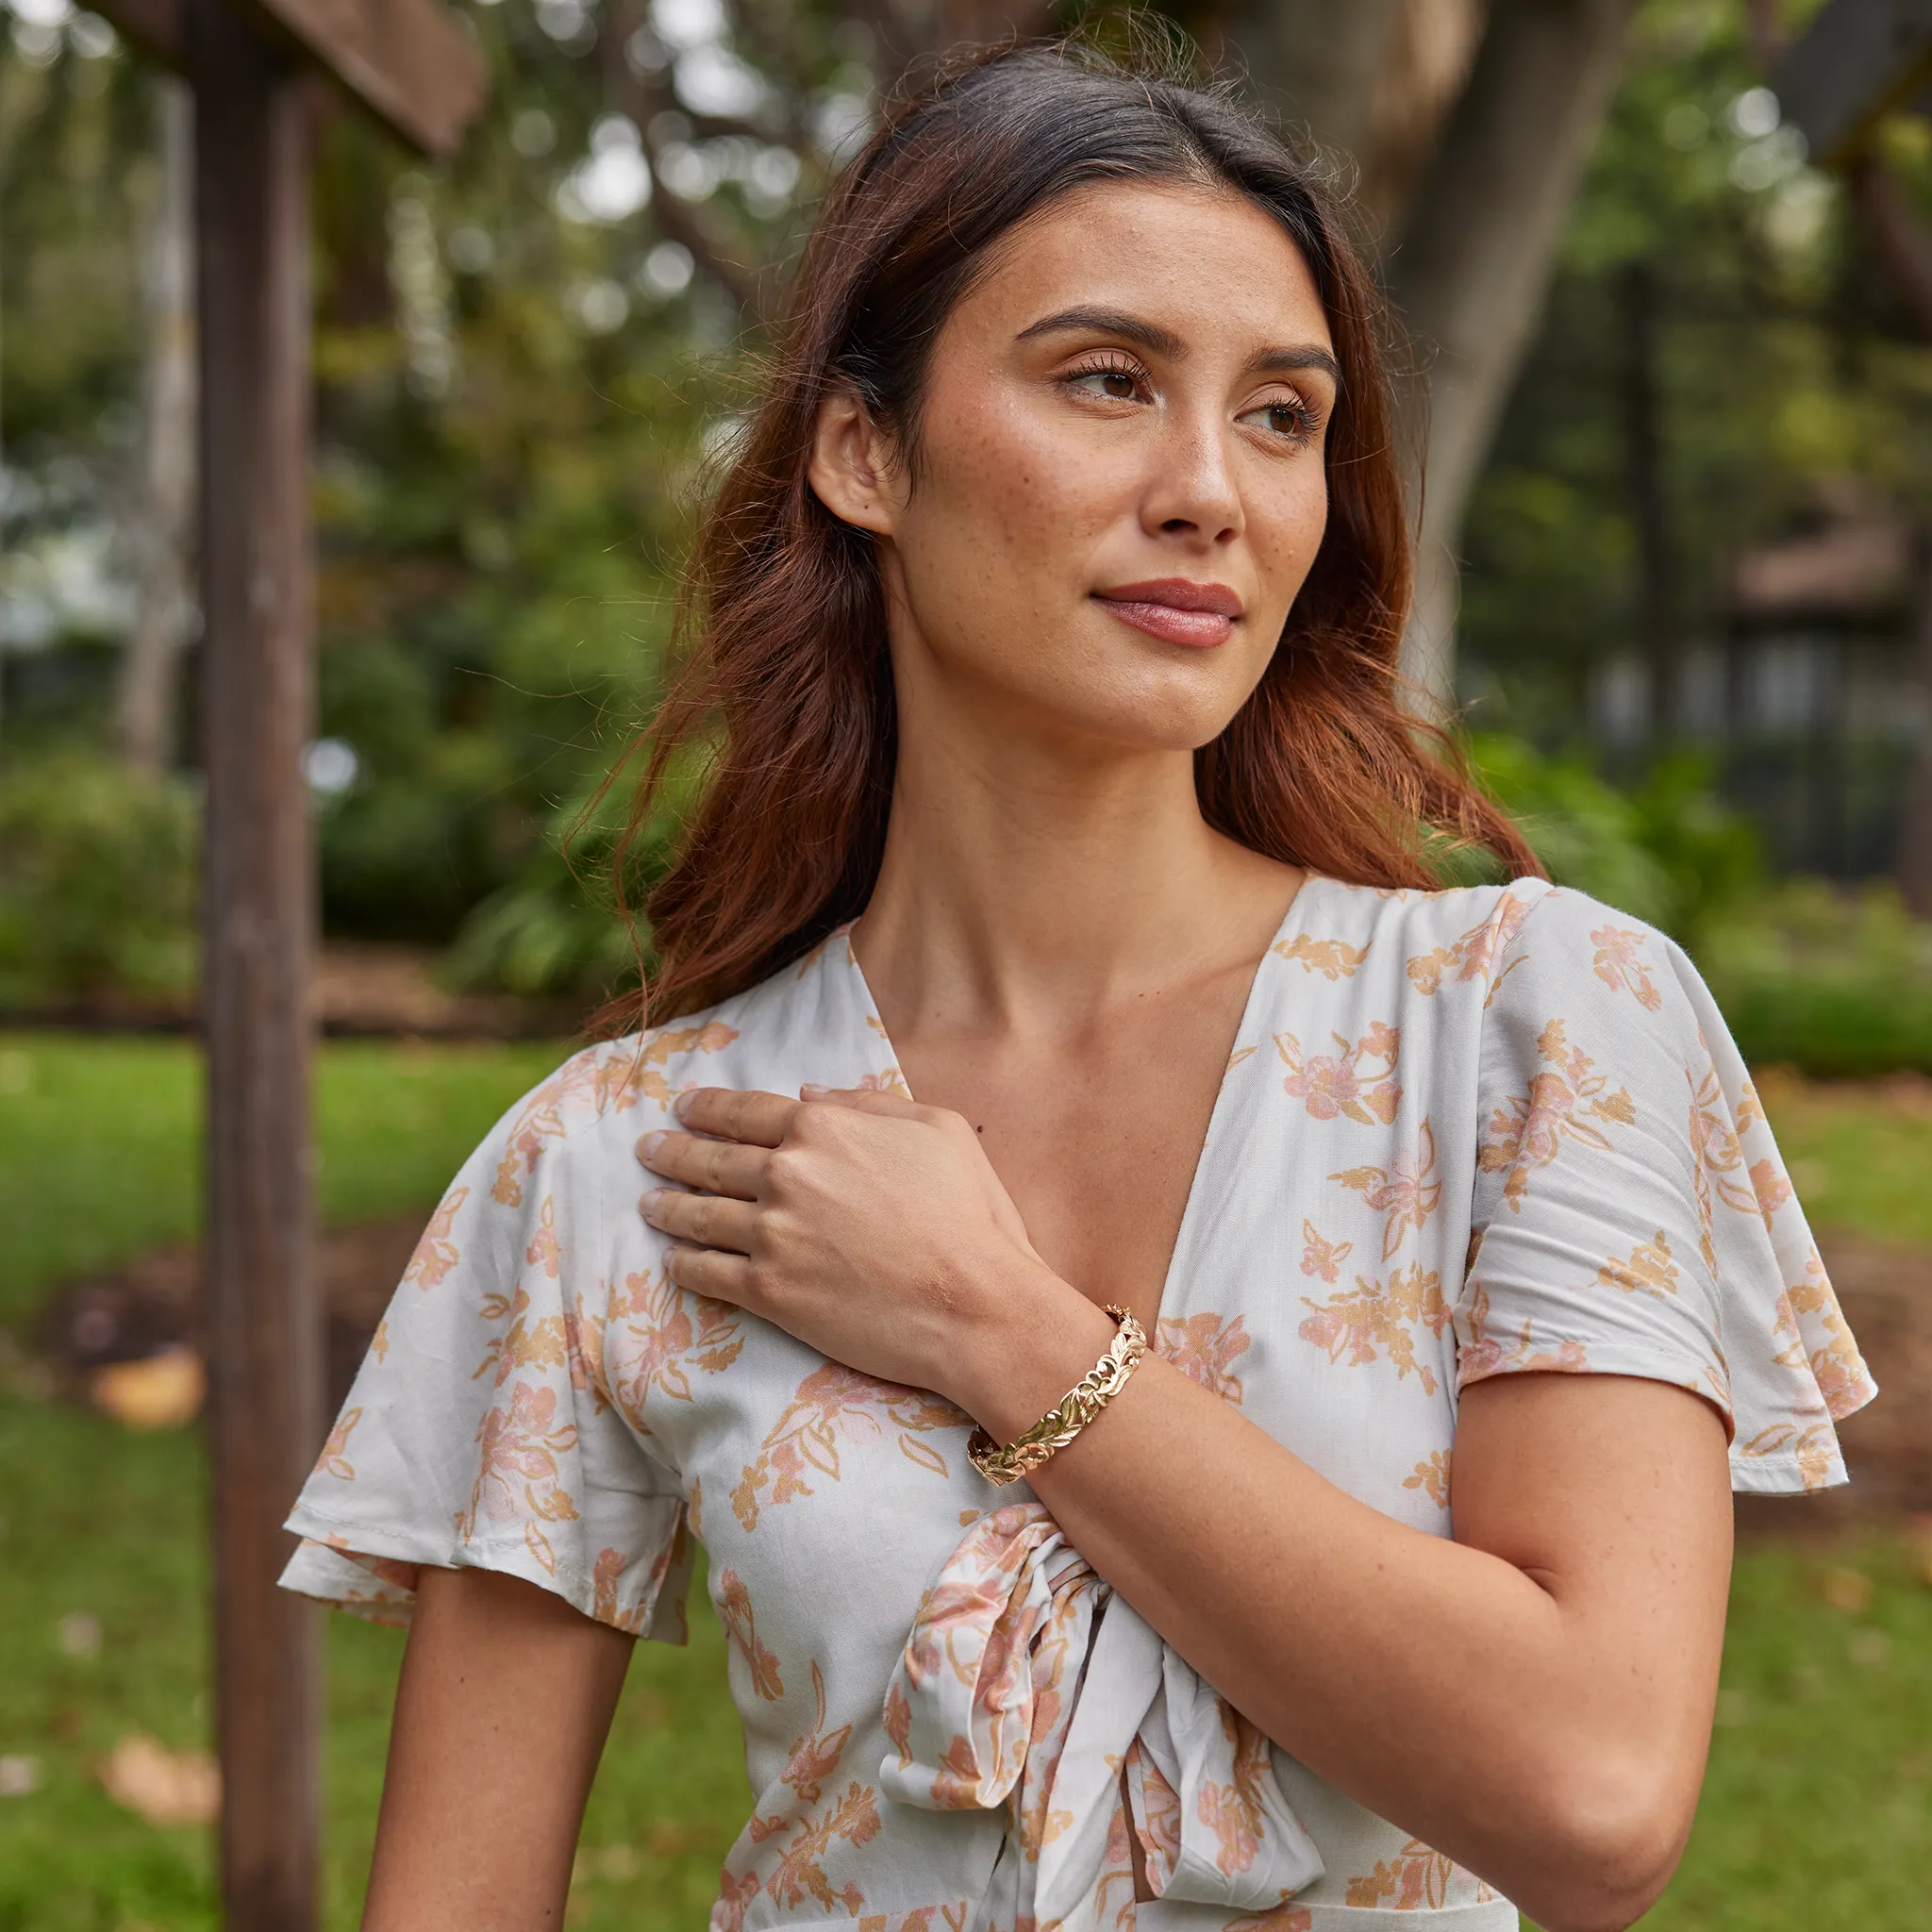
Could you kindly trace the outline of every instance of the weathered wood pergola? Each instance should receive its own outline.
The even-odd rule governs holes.
[[[312,1267],[308,1079],[314,878],[303,753],[311,734],[313,601],[309,491],[310,421],[309,181],[311,132],[331,77],[414,149],[446,156],[485,98],[485,66],[466,25],[436,0],[92,0],[130,41],[181,74],[192,88],[201,425],[202,754],[207,797],[204,1000],[208,1067],[208,1293],[217,1736],[224,1774],[221,1866],[225,1922],[236,1932],[311,1932],[319,1918],[321,1681],[317,1612],[275,1587],[291,1544],[280,1524],[324,1437],[321,1311]]]

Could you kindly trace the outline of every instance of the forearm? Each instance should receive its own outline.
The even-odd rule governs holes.
[[[1033,1488],[1089,1559],[1182,1655],[1271,1738],[1350,1794],[1559,1924],[1582,1870],[1599,1874],[1599,1891],[1641,1888],[1651,1868],[1674,1862],[1674,1820],[1688,1821],[1701,1770],[1715,1658],[1642,1626],[1670,1608],[1635,1591],[1607,1616],[1603,1594],[1537,1569],[1535,1550],[1497,1552],[1416,1531],[1354,1500],[1166,1362],[1148,1358],[1096,1424],[1034,1474]],[[1024,1428],[1107,1341],[1108,1318],[1051,1300],[1031,1342],[975,1395],[988,1426],[1004,1441]],[[1566,1471],[1551,1466],[1552,1507],[1563,1507]],[[1697,1407],[1672,1390],[1634,1397]],[[1708,1514],[1700,1491],[1686,1507]]]
[[[567,1604],[519,1579],[482,1572],[425,1569],[401,1678],[363,1924],[365,1932],[531,1932],[562,1924],[581,1815],[631,1653],[632,1639],[586,1619]]]

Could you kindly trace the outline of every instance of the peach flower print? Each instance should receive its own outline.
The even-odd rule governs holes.
[[[1779,1303],[1779,1331],[1789,1311],[1791,1334],[1803,1350],[1803,1317],[1809,1317],[1821,1341],[1805,1356],[1829,1413],[1836,1419],[1850,1414],[1871,1399],[1876,1391],[1841,1309],[1815,1245],[1808,1253],[1805,1280],[1789,1288]]]
[[[1498,958],[1519,932],[1527,914],[1524,902],[1505,894],[1489,919],[1468,930],[1453,942],[1407,960],[1406,974],[1417,991],[1428,997],[1436,994],[1447,978],[1462,984],[1489,977]],[[1501,974],[1490,988],[1489,998],[1492,998]]]
[[[1382,1254],[1385,1263],[1396,1254],[1410,1227],[1422,1229],[1441,1200],[1441,1180],[1434,1177],[1437,1145],[1427,1118],[1423,1119],[1414,1151],[1397,1151],[1388,1168],[1358,1166],[1327,1176],[1347,1188],[1363,1192],[1367,1207],[1386,1216]]]
[[[1388,1908],[1396,1910],[1439,1909],[1447,1905],[1450,1887],[1457,1870],[1454,1861],[1417,1840],[1408,1840],[1394,1859],[1377,1862],[1372,1874],[1349,1880],[1345,1896],[1349,1907],[1374,1907],[1388,1901]],[[1486,1900],[1493,1895],[1487,1886],[1479,1884],[1479,1899]]]
[[[599,1552],[592,1570],[593,1607],[592,1615],[596,1621],[632,1635],[641,1635],[646,1618],[641,1606],[624,1610],[620,1606],[618,1589],[625,1564],[625,1553],[614,1547],[606,1547]],[[669,1550],[659,1563],[668,1569]],[[662,1579],[654,1575],[654,1582]]]
[[[365,1412],[358,1407],[342,1411],[331,1431],[314,1466],[315,1472],[346,1481],[355,1480],[356,1472],[346,1456],[348,1440]]]
[[[611,1322],[622,1321],[624,1340],[620,1345],[616,1390],[629,1414],[641,1418],[652,1389],[675,1401],[691,1401],[691,1372],[720,1374],[738,1358],[744,1345],[738,1309],[678,1288],[666,1273],[658,1278],[642,1273],[626,1275],[624,1293],[611,1301]]]
[[[1353,1250],[1354,1243],[1349,1241],[1330,1242],[1316,1230],[1311,1221],[1305,1219],[1303,1224],[1304,1251],[1300,1265],[1302,1273],[1331,1284],[1338,1280],[1340,1267]]]
[[[757,1695],[768,1701],[777,1701],[784,1693],[778,1659],[757,1637],[749,1589],[736,1572],[727,1567],[721,1572],[719,1582],[719,1616],[726,1634],[737,1643],[750,1670],[752,1687]]]
[[[479,1464],[468,1508],[458,1516],[458,1535],[466,1541],[474,1538],[478,1512],[496,1520],[522,1521],[526,1544],[546,1572],[556,1571],[555,1552],[541,1526],[541,1523],[578,1520],[573,1497],[561,1488],[558,1457],[577,1446],[576,1424],[558,1420],[558,1397],[555,1389],[520,1382],[512,1387],[510,1408],[491,1407],[478,1431]]]
[[[1428,1366],[1417,1357],[1415,1330],[1418,1325],[1439,1338],[1449,1324],[1453,1311],[1441,1293],[1439,1273],[1414,1265],[1392,1273],[1386,1284],[1357,1274],[1355,1290],[1332,1296],[1324,1307],[1304,1296],[1303,1300],[1313,1312],[1301,1323],[1298,1333],[1306,1340],[1324,1348],[1333,1361],[1361,1366],[1385,1357],[1395,1367],[1399,1380],[1417,1374],[1425,1393],[1434,1394],[1438,1384]]]
[[[1598,1271],[1596,1285],[1618,1289],[1627,1293],[1643,1292],[1660,1299],[1676,1293],[1679,1271],[1674,1260],[1666,1230],[1658,1230],[1651,1242],[1638,1244],[1627,1260],[1607,1259]]]
[[[1308,1908],[1284,1904],[1260,1914],[1242,1916],[1226,1922],[1221,1932],[1312,1932],[1312,1911]]]
[[[762,1889],[760,1879],[754,1871],[733,1875],[727,1865],[722,1875],[720,1895],[712,1909],[708,1932],[741,1932],[746,1910]]]
[[[1508,1172],[1503,1193],[1513,1210],[1520,1210],[1533,1171],[1555,1162],[1566,1139],[1597,1150],[1607,1150],[1611,1144],[1594,1121],[1628,1125],[1636,1120],[1635,1103],[1626,1088],[1609,1091],[1607,1075],[1594,1072],[1592,1059],[1569,1044],[1563,1021],[1552,1019],[1538,1037],[1538,1052],[1548,1069],[1533,1076],[1528,1093],[1509,1097],[1494,1110],[1478,1152],[1478,1163],[1483,1173]]]
[[[1238,1407],[1242,1401],[1242,1383],[1231,1366],[1252,1342],[1241,1315],[1226,1323],[1222,1316],[1209,1312],[1184,1318],[1164,1318],[1158,1324],[1157,1352],[1209,1392]]]
[[[486,1319],[509,1318],[507,1331],[491,1338],[472,1380],[491,1373],[498,1389],[519,1369],[543,1369],[564,1367],[567,1354],[564,1319],[558,1314],[530,1321],[532,1299],[520,1283],[508,1302],[499,1293],[485,1296],[482,1311]]]
[[[1689,1124],[1695,1163],[1693,1185],[1701,1226],[1700,1251],[1708,1269],[1716,1266],[1712,1224],[1714,1200],[1740,1212],[1758,1214],[1769,1230],[1774,1211],[1792,1196],[1790,1183],[1775,1161],[1767,1157],[1746,1169],[1742,1142],[1733,1122],[1715,1068],[1707,1058],[1701,1075],[1687,1066],[1686,1076],[1691,1091]]]
[[[1488,1331],[1490,1302],[1486,1288],[1475,1286],[1466,1317],[1458,1318],[1458,1386],[1465,1387],[1497,1374],[1522,1372],[1588,1373],[1590,1364],[1583,1345],[1572,1339],[1563,1339],[1555,1350],[1538,1349],[1532,1341],[1532,1324],[1525,1320],[1515,1348],[1507,1348]]]
[[[888,1422],[897,1430],[900,1449],[908,1459],[942,1477],[948,1473],[944,1457],[936,1447],[915,1439],[928,1432],[967,1426],[958,1408],[926,1392],[877,1381],[830,1361],[800,1382],[793,1401],[766,1437],[756,1464],[746,1466],[731,1498],[735,1514],[747,1531],[755,1528],[761,1507],[775,1507],[812,1492],[808,1473],[814,1470],[835,1482],[841,1478],[840,1439],[860,1429],[881,1437]]]
[[[370,1343],[370,1354],[379,1365],[384,1363],[391,1345],[388,1320],[386,1314],[379,1322]]]
[[[1786,1422],[1771,1424],[1748,1440],[1736,1444],[1734,1454],[1751,1459],[1788,1456],[1795,1459],[1805,1490],[1813,1491],[1825,1487],[1831,1480],[1837,1462],[1836,1436],[1828,1421],[1807,1424]]]
[[[1596,949],[1592,961],[1595,976],[1613,989],[1630,991],[1643,1009],[1656,1012],[1662,1007],[1662,995],[1650,975],[1647,962],[1639,956],[1648,935],[1640,930],[1621,928],[1607,924],[1590,933],[1590,941]]]
[[[769,1893],[785,1910],[796,1909],[808,1896],[828,1912],[841,1905],[848,1914],[857,1917],[864,1902],[863,1892],[855,1882],[834,1890],[820,1862],[836,1840],[842,1839],[856,1847],[870,1841],[881,1828],[874,1790],[853,1782],[836,1807],[820,1816],[804,1821],[786,1849],[769,1882]]]
[[[812,1728],[793,1744],[785,1768],[780,1772],[780,1780],[793,1789],[801,1804],[809,1807],[819,1802],[824,1783],[832,1777],[853,1728],[849,1723],[827,1732],[825,1726],[826,1707],[823,1674],[816,1658],[809,1665],[815,1698],[815,1717]]]
[[[1451,1504],[1449,1483],[1452,1453],[1448,1448],[1432,1451],[1426,1459],[1417,1462],[1411,1474],[1403,1480],[1404,1489],[1423,1491],[1441,1509],[1447,1509]]]
[[[526,1264],[539,1267],[553,1281],[559,1278],[561,1260],[556,1231],[554,1197],[546,1195],[541,1204],[538,1227],[525,1250]]]
[[[450,1237],[456,1216],[469,1197],[470,1190],[466,1185],[452,1188],[436,1209],[420,1239],[404,1272],[402,1281],[412,1282],[426,1291],[439,1286],[459,1260],[459,1251]]]
[[[1282,958],[1301,965],[1310,974],[1319,974],[1332,982],[1353,976],[1366,959],[1370,945],[1355,946],[1341,939],[1317,939],[1305,933],[1291,939],[1276,941],[1272,950]]]
[[[717,1052],[738,1038],[736,1030],[714,1020],[698,1026],[662,1028],[641,1036],[634,1049],[618,1044],[594,1047],[574,1058],[531,1094],[506,1136],[506,1150],[495,1177],[491,1194],[498,1203],[512,1207],[522,1205],[522,1180],[534,1173],[545,1145],[567,1133],[566,1111],[587,1102],[596,1117],[635,1107],[642,1097],[668,1104],[672,1092],[662,1069],[673,1055],[693,1051]]]
[[[1283,1084],[1289,1095],[1303,1100],[1311,1118],[1326,1121],[1344,1116],[1364,1124],[1391,1124],[1402,1091],[1394,1075],[1400,1044],[1400,1028],[1377,1021],[1353,1044],[1340,1034],[1332,1035],[1338,1050],[1335,1055],[1307,1055],[1293,1032],[1274,1035],[1277,1050],[1289,1072]]]
[[[1232,1782],[1225,1785],[1204,1781],[1197,1803],[1198,1817],[1216,1835],[1216,1866],[1227,1877],[1250,1870],[1260,1851],[1261,1834],[1266,1827],[1261,1784],[1272,1777],[1272,1746],[1255,1725],[1239,1716],[1223,1702],[1219,1712],[1224,1731],[1234,1746]]]
[[[573,1391],[591,1395],[595,1414],[613,1406],[613,1396],[608,1383],[604,1349],[607,1324],[603,1319],[578,1307],[566,1307],[561,1316],[564,1349]]]

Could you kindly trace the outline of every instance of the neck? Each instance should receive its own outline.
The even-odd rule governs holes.
[[[1215,833],[1200,816],[1189,751],[1069,750],[1004,725],[971,731],[956,714],[946,728],[924,729],[902,709],[901,748],[882,872],[855,940],[865,970],[896,1036],[928,1026],[1027,1030],[1092,1024],[1125,1003],[1258,957],[1280,920],[1299,876]]]

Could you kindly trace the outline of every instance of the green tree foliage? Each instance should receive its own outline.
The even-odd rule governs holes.
[[[192,984],[196,816],[192,788],[184,778],[152,779],[101,755],[71,747],[10,762],[0,773],[0,1010],[82,1003],[109,994],[154,998],[179,994]]]
[[[1586,675],[1605,656],[1641,646],[1642,579],[1628,440],[1635,279],[1646,280],[1654,308],[1661,495],[1667,524],[1669,594],[1682,641],[1708,639],[1722,625],[1729,570],[1741,549],[1788,534],[1812,509],[1821,485],[1855,476],[1874,498],[1923,516],[1932,509],[1932,349],[1907,329],[1834,179],[1806,165],[1802,139],[1780,125],[1746,40],[1744,8],[1727,0],[1652,0],[1640,18],[1635,57],[1573,213],[1544,325],[1470,510],[1461,634],[1465,684],[1485,724],[1557,744],[1582,728]],[[1902,122],[1891,133],[1892,159],[1932,217],[1932,176],[1921,123]]]

